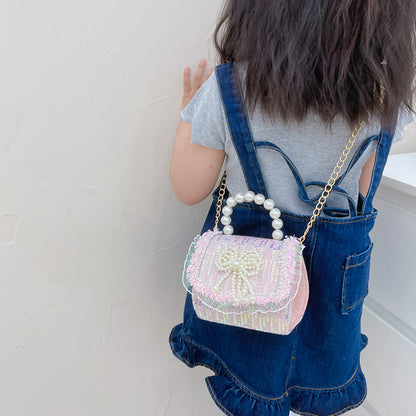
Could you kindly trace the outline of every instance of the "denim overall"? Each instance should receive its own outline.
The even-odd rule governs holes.
[[[289,335],[278,335],[202,320],[197,317],[193,308],[191,295],[187,292],[183,322],[172,329],[169,340],[172,352],[189,367],[200,365],[210,368],[216,374],[205,378],[211,396],[217,405],[225,414],[235,416],[288,416],[290,411],[303,415],[332,416],[341,414],[360,405],[366,397],[366,381],[360,366],[360,353],[367,343],[367,337],[361,333],[361,317],[364,298],[367,294],[372,243],[369,236],[378,213],[371,203],[378,187],[391,145],[394,128],[385,128],[379,135],[368,138],[356,150],[343,175],[339,177],[333,191],[346,197],[349,202],[350,210],[327,207],[324,216],[317,219],[305,241],[304,257],[308,273],[310,292],[307,308],[303,319]],[[326,186],[320,182],[304,182],[296,167],[280,148],[269,142],[254,142],[242,105],[241,90],[233,86],[232,71],[233,63],[216,66],[216,72],[231,134],[243,169],[248,188],[256,193],[268,194],[256,154],[261,147],[275,148],[277,157],[284,157],[298,183],[300,199],[314,206],[320,195],[308,198],[307,186]],[[360,196],[358,205],[341,189],[342,180],[372,141],[377,141],[376,158],[370,188],[365,198]],[[236,234],[270,238],[273,231],[268,211],[254,204],[244,203],[233,208],[232,224]],[[285,235],[302,236],[310,217],[282,211],[283,231]],[[202,232],[213,228],[218,191],[217,187]]]

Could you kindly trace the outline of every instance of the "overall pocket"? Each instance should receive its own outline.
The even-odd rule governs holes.
[[[344,268],[342,290],[342,300],[341,311],[343,315],[346,315],[356,308],[360,306],[368,293],[368,287],[370,267],[370,261],[373,244],[372,242],[369,247],[363,252],[357,254],[353,254],[346,257],[343,268]]]

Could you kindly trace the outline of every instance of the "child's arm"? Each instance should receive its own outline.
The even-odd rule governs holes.
[[[365,197],[367,194],[370,184],[372,176],[373,168],[374,168],[375,156],[375,151],[369,158],[365,164],[362,169],[361,174],[359,181],[359,192]]]
[[[213,149],[199,144],[191,144],[192,124],[181,120],[177,129],[176,137],[171,159],[170,168],[170,179],[173,191],[179,200],[187,205],[193,205],[198,203],[205,199],[213,190],[221,170],[225,155],[224,150]],[[206,63],[203,59],[196,70],[192,88],[191,87],[189,68],[185,68],[184,75],[184,90],[181,110],[185,108],[202,84],[202,77]]]

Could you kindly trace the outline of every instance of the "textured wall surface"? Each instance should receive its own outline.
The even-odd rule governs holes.
[[[168,166],[179,115],[182,87],[182,72],[185,65],[195,68],[200,58],[210,59],[208,48],[210,32],[217,13],[218,1],[114,0],[1,0],[0,5],[0,311],[0,414],[11,416],[92,416],[175,415],[171,401],[176,377],[187,378],[188,372],[170,353],[168,338],[170,328],[180,320],[185,296],[179,275],[189,241],[199,230],[206,206],[186,207],[177,202],[170,188]],[[212,413],[217,408],[206,397]]]
[[[112,0],[1,0],[0,5],[0,322],[0,414],[10,416],[140,416],[212,415],[220,413],[209,396],[202,378],[212,373],[206,368],[188,369],[172,356],[168,343],[169,330],[181,319],[185,294],[180,278],[184,255],[193,236],[199,231],[208,203],[186,207],[177,202],[170,188],[168,166],[180,109],[183,67],[189,65],[194,68],[202,56],[215,64],[209,40],[220,1]]]

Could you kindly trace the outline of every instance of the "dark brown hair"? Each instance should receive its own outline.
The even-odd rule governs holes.
[[[360,120],[376,116],[383,122],[390,122],[398,108],[403,104],[412,110],[414,97],[415,59],[415,0],[226,0],[214,34],[214,42],[220,58],[220,63],[233,62],[245,62],[247,66],[245,88],[248,108],[253,111],[259,101],[263,111],[272,118],[277,117],[302,121],[310,110],[315,110],[325,122],[330,123],[337,114],[342,114],[352,127]],[[380,105],[381,85],[385,90],[385,105]]]

